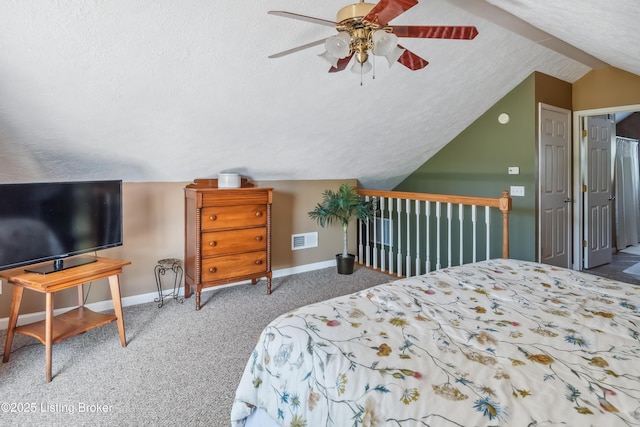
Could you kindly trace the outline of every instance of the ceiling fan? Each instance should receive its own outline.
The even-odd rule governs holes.
[[[338,10],[336,22],[284,11],[269,11],[270,14],[333,27],[337,30],[338,34],[271,55],[268,58],[277,58],[319,45],[324,44],[327,51],[320,55],[331,63],[330,73],[344,70],[355,55],[354,71],[367,72],[372,68],[369,58],[369,53],[386,58],[390,66],[397,61],[411,70],[419,70],[429,64],[426,60],[398,44],[398,37],[468,40],[474,39],[479,34],[475,26],[421,26],[389,25],[390,21],[419,3],[417,0],[380,0],[377,4],[367,3],[362,0],[359,3],[352,4]]]

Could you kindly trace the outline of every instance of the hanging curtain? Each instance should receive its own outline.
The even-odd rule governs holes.
[[[640,243],[640,173],[638,145],[638,140],[620,137],[616,137],[616,151],[614,169],[615,207],[616,241],[618,251],[630,246]]]

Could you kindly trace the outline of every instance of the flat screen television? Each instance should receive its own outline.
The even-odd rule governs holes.
[[[69,257],[123,245],[122,220],[122,180],[104,181],[49,182],[42,183],[0,184],[0,270],[26,266],[25,270],[42,274],[53,272],[95,261],[95,257]],[[53,262],[32,268],[32,264],[47,262]]]

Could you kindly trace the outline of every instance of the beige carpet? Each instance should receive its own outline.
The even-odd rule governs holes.
[[[335,267],[274,279],[272,295],[266,295],[264,281],[255,286],[243,285],[202,293],[202,310],[195,312],[193,297],[181,304],[169,299],[161,309],[154,303],[125,307],[124,316],[128,344],[125,349],[120,346],[116,325],[112,323],[53,345],[53,382],[45,383],[45,347],[31,337],[16,335],[8,363],[0,363],[0,406],[0,426],[201,426],[214,427],[230,425],[230,410],[241,375],[261,331],[274,318],[297,307],[359,290],[392,280],[390,276],[361,267],[352,276],[337,275]],[[0,329],[0,342],[4,348],[6,331]]]

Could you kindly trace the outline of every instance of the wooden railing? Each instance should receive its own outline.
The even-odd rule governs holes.
[[[512,202],[508,192],[504,191],[500,198],[488,198],[390,191],[362,190],[357,191],[366,200],[375,200],[376,214],[373,220],[358,224],[358,263],[401,277],[417,275],[447,266],[459,265],[484,259],[509,257],[509,214],[512,208]],[[491,230],[491,217],[500,216],[502,224],[501,230]],[[501,248],[495,244],[495,240],[501,240]]]

